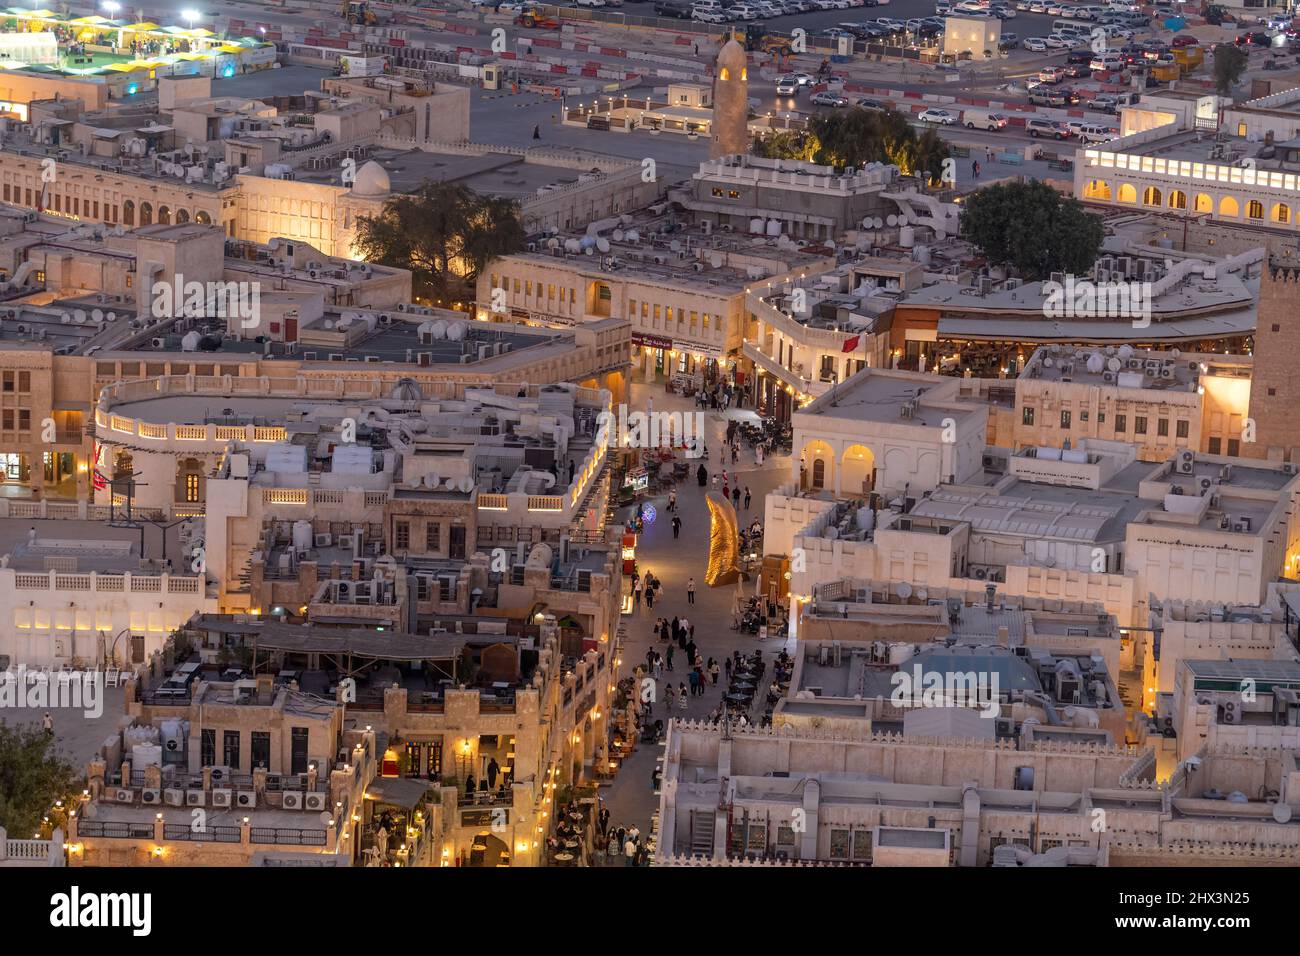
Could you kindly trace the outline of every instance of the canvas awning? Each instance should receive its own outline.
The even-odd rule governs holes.
[[[365,797],[378,803],[401,808],[409,811],[414,809],[419,805],[430,788],[430,782],[422,780],[409,778],[381,778],[373,781],[367,786]]]

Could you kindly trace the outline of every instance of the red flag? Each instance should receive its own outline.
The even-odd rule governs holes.
[[[858,347],[860,342],[860,335],[856,335],[844,341],[842,348],[842,352],[847,353],[855,351]]]

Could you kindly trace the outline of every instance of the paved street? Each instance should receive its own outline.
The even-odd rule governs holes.
[[[663,599],[650,610],[643,605],[624,618],[628,637],[623,656],[627,674],[639,663],[644,666],[647,649],[653,646],[665,655],[667,646],[651,633],[657,617],[685,616],[694,625],[697,650],[704,660],[728,658],[737,649],[746,654],[759,647],[769,662],[784,644],[777,640],[759,641],[756,636],[731,630],[732,608],[737,595],[735,585],[710,590],[704,584],[710,529],[704,493],[693,476],[678,486],[678,509],[682,519],[681,539],[673,539],[666,494],[649,499],[660,514],[646,529],[638,544],[638,568],[643,574],[648,571],[663,582]],[[652,790],[652,774],[663,747],[641,744],[625,763],[611,788],[604,793],[612,826],[635,824],[647,834],[659,800]],[[790,455],[770,456],[759,470],[752,453],[742,445],[739,464],[726,466],[728,475],[738,474],[742,489],[748,485],[753,497],[750,510],[740,514],[743,523],[762,518],[761,504],[766,494],[790,479]],[[656,411],[694,410],[693,399],[664,393],[662,387],[635,383],[629,410],[645,410],[648,397]],[[727,417],[755,419],[752,409],[731,409],[728,413],[705,412],[710,458],[706,464],[712,476],[723,444]],[[688,697],[685,711],[674,704],[670,716],[703,719],[719,705],[727,681],[723,670],[717,686],[709,685],[704,696]],[[673,668],[657,683],[658,699],[652,717],[666,721],[669,715],[663,692],[666,679],[689,685],[683,651],[677,649]],[[765,691],[760,686],[752,712],[757,719],[763,715]],[[695,606],[687,604],[686,583],[693,576],[697,587]],[[753,580],[744,584],[746,594],[753,594]],[[631,509],[623,510],[619,517],[629,517]]]

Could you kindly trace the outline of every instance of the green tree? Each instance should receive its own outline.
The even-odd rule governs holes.
[[[1218,43],[1213,48],[1213,75],[1216,88],[1221,95],[1227,96],[1238,83],[1248,64],[1248,55],[1234,44],[1228,43]]]
[[[416,192],[390,198],[378,216],[359,219],[356,247],[366,261],[408,269],[412,272],[415,295],[435,300],[471,299],[477,276],[493,258],[516,252],[524,246],[526,234],[520,219],[520,205],[513,200],[479,195],[463,185],[425,182]]]
[[[790,130],[774,131],[765,136],[755,136],[751,144],[751,152],[754,156],[772,159],[785,159],[811,161],[820,147],[816,137],[807,131]]]
[[[1075,198],[1065,196],[1046,184],[1035,180],[1025,183],[1014,182],[1000,183],[980,190],[966,199],[961,218],[962,235],[981,249],[992,263],[1013,266],[1027,279],[1038,279],[1057,271],[1082,275],[1093,265],[1103,239],[1103,226],[1100,217],[1087,212]]]
[[[947,146],[932,129],[918,137],[907,117],[895,110],[880,111],[855,108],[816,116],[810,119],[809,128],[816,146],[812,152],[812,160],[820,164],[842,167],[861,167],[873,162],[894,164],[906,175],[912,175],[922,170],[929,170],[933,183],[940,177],[943,160],[950,154]]]
[[[62,801],[65,808],[69,805],[78,778],[72,765],[64,759],[57,749],[55,737],[34,726],[12,726],[0,721],[0,823],[12,837],[24,838],[41,831],[44,818],[57,801]]]

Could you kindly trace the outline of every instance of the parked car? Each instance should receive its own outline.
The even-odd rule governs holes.
[[[1072,40],[1055,33],[1049,35],[1042,39],[1048,49],[1056,50],[1072,48],[1075,44]]]
[[[1069,128],[1055,121],[1041,118],[1032,118],[1026,121],[1026,129],[1031,138],[1047,137],[1063,140],[1070,138],[1071,134]]]
[[[828,91],[820,91],[815,93],[810,97],[809,102],[814,105],[823,106],[829,106],[837,108],[847,107],[850,102],[846,96]]]
[[[1046,39],[1039,37],[1027,37],[1021,42],[1022,47],[1028,51],[1041,53],[1046,52],[1049,48]]]
[[[885,112],[891,108],[888,104],[878,100],[867,98],[858,98],[854,104],[856,107],[871,111]]]
[[[918,120],[923,123],[943,125],[954,125],[959,117],[948,110],[939,108],[929,108],[918,114]]]
[[[1019,41],[1018,36],[1014,33],[1001,32],[999,39],[999,49],[1004,50],[1010,50],[1015,48]]]
[[[1170,42],[1170,47],[1177,48],[1195,46],[1199,46],[1199,40],[1194,36],[1186,34],[1175,35]]]
[[[1075,133],[1083,143],[1093,143],[1102,142],[1119,137],[1119,131],[1116,127],[1103,126],[1099,124],[1082,123]]]
[[[653,6],[653,11],[656,16],[681,19],[689,19],[691,15],[691,8],[684,4],[673,0],[657,0]]]

